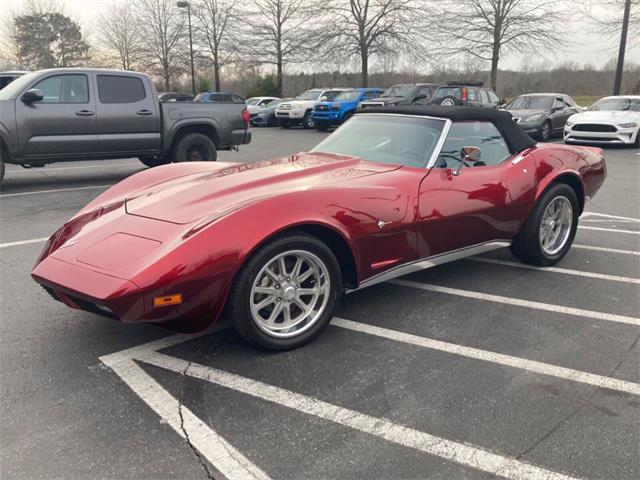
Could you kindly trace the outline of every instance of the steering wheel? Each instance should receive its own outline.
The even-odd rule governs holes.
[[[403,160],[407,160],[416,166],[423,166],[425,163],[425,155],[422,153],[415,150],[407,149],[402,149],[398,154]]]

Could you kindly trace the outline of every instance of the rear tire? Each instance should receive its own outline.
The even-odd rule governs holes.
[[[264,245],[248,259],[237,275],[227,302],[225,313],[236,330],[243,338],[251,343],[270,350],[286,350],[299,347],[317,337],[329,324],[342,292],[341,270],[333,252],[321,240],[302,232],[294,232],[275,238]],[[280,258],[286,266],[282,272]],[[299,305],[306,306],[304,310]]]
[[[213,140],[206,135],[201,133],[189,133],[179,140],[175,148],[175,155],[174,162],[207,161],[216,161],[217,157],[217,153],[216,146]]]
[[[523,262],[543,266],[550,266],[561,260],[571,247],[577,230],[579,205],[575,190],[565,183],[556,183],[549,187],[542,195],[510,246],[511,253]]]

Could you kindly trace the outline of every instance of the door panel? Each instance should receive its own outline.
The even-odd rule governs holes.
[[[150,96],[141,78],[136,76],[126,75],[105,75],[97,74],[96,79],[96,85],[98,93],[98,105],[97,130],[101,152],[112,154],[131,152],[159,152],[161,143],[159,106],[157,99]]]
[[[27,89],[35,88],[41,90],[44,100],[28,105],[16,100],[16,117],[20,144],[25,146],[23,154],[26,158],[81,156],[92,152],[97,147],[95,100],[89,93],[89,82],[87,76],[82,74],[63,75],[52,75],[28,87]]]
[[[507,161],[495,166],[464,167],[457,177],[452,168],[434,168],[420,185],[418,215],[420,248],[422,258],[494,240],[510,239],[517,231],[522,210],[513,202],[505,179],[514,165]]]

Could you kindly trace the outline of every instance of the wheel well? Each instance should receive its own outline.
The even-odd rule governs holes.
[[[205,135],[213,140],[218,149],[220,145],[219,140],[217,132],[213,126],[207,125],[187,125],[180,128],[175,134],[172,142],[171,149],[173,150],[176,146],[179,141],[187,135],[193,133],[201,133]]]
[[[310,224],[299,225],[283,231],[278,232],[278,235],[299,231],[304,232],[317,238],[327,245],[332,251],[336,257],[340,266],[343,280],[343,285],[348,288],[355,288],[357,284],[357,275],[355,261],[351,249],[346,241],[341,235],[331,228],[319,225]]]
[[[579,214],[582,214],[584,207],[585,201],[585,197],[584,188],[582,184],[578,178],[574,175],[570,174],[563,174],[556,178],[552,183],[553,184],[564,183],[568,185],[573,189],[576,194],[578,200],[579,206]]]

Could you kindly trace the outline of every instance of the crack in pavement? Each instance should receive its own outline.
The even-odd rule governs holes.
[[[605,387],[595,387],[591,393],[587,397],[582,400],[580,404],[560,420],[543,435],[520,453],[513,458],[519,460],[527,454],[534,450],[539,445],[552,435],[562,426],[575,416],[588,405],[591,405],[591,400],[601,388],[607,389]],[[611,378],[618,370],[626,359],[628,355],[638,343],[640,339],[640,333],[631,344],[631,345],[622,356],[619,361],[612,370],[605,378]],[[497,470],[496,475],[500,475],[500,470]]]
[[[198,450],[193,444],[184,423],[184,419],[182,410],[183,406],[183,392],[184,380],[190,367],[192,362],[188,361],[187,365],[181,375],[180,386],[178,397],[178,413],[180,421],[180,428],[184,435],[187,444],[203,468],[209,480],[215,480],[215,478],[210,470],[206,460],[202,456]]]

